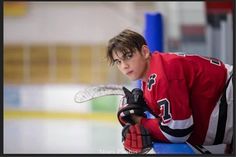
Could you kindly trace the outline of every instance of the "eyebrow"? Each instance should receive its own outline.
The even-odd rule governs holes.
[[[116,56],[121,59],[124,58],[125,54],[122,54],[122,56],[120,58],[117,52],[116,55]],[[115,59],[112,57],[113,58],[113,62],[116,62],[114,61],[118,60],[120,59]]]
[[[118,61],[120,60],[118,59],[113,59],[113,62]]]

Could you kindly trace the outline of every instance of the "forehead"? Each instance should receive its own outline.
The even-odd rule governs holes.
[[[135,49],[132,50],[131,48],[123,48],[119,49],[120,48],[116,49],[113,49],[112,54],[112,58],[115,59],[121,59],[125,58],[126,55],[132,53],[136,52],[135,51]]]
[[[112,51],[112,57],[114,60],[117,59],[122,59],[124,57],[125,53],[121,51]]]

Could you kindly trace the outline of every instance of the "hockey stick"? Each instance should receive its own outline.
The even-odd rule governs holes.
[[[193,147],[203,154],[213,154],[211,152],[201,145],[192,145]]]
[[[87,101],[91,100],[95,98],[106,96],[113,95],[124,95],[124,93],[122,89],[122,86],[116,85],[98,85],[100,86],[95,86],[89,87],[76,93],[75,98],[74,96],[74,101],[78,103],[86,102]]]
[[[187,142],[186,143],[191,146],[197,150],[202,154],[213,154],[211,152],[201,145],[193,145]]]

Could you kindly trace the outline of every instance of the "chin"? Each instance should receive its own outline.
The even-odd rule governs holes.
[[[127,77],[132,81],[135,81],[140,79],[136,77]]]

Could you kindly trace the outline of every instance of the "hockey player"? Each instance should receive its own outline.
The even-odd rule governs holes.
[[[116,36],[109,40],[107,51],[107,57],[111,64],[115,64],[121,72],[131,80],[142,79],[142,91],[135,89],[131,92],[124,88],[126,95],[123,99],[117,114],[119,120],[123,127],[122,133],[124,148],[131,153],[144,153],[151,149],[152,141],[175,143],[182,143],[186,141],[192,144],[206,145],[225,144],[232,145],[233,137],[233,96],[232,77],[233,67],[217,59],[194,54],[174,53],[167,52],[163,53],[155,52],[151,53],[143,36],[131,30],[126,29]],[[150,119],[144,113],[147,109],[155,117]],[[227,151],[232,152],[232,148]]]

